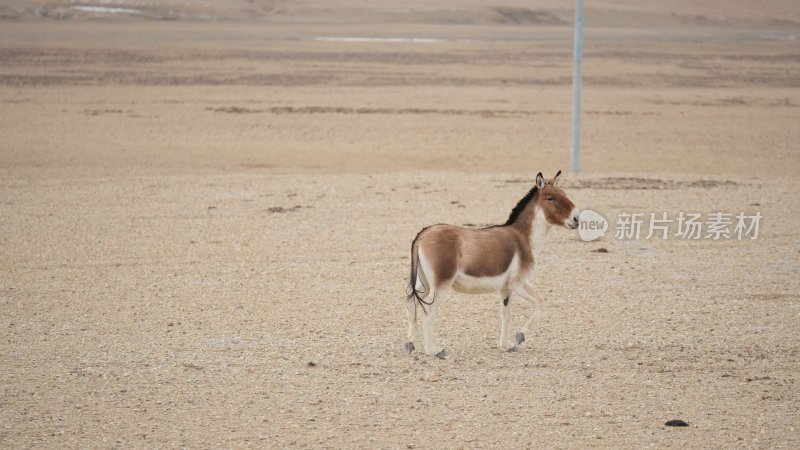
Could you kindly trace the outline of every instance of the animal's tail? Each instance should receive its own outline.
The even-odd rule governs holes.
[[[427,311],[425,305],[429,306],[434,302],[432,298],[430,302],[426,302],[421,296],[428,291],[424,284],[425,283],[420,283],[422,290],[417,290],[417,283],[419,276],[420,265],[417,238],[412,242],[411,255],[410,283],[407,290],[407,300],[415,300],[415,312],[417,303],[427,315]]]

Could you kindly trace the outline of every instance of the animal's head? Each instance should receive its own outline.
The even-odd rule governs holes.
[[[536,185],[539,189],[538,202],[538,206],[549,224],[559,226],[564,226],[570,229],[578,228],[580,211],[576,207],[574,203],[570,200],[562,189],[558,187],[559,179],[561,173],[560,169],[553,178],[546,180],[540,171],[536,178]]]

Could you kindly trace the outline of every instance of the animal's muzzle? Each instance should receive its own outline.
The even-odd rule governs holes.
[[[572,211],[571,218],[566,221],[566,226],[570,229],[574,229],[578,228],[579,224],[579,218],[580,214],[578,210],[576,209]]]

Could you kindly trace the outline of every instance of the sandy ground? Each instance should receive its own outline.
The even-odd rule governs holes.
[[[790,2],[741,2],[718,15],[723,2],[597,2],[589,9],[585,68],[583,172],[564,174],[564,190],[580,206],[600,212],[613,222],[620,212],[762,213],[760,236],[754,240],[613,239],[585,243],[573,231],[553,230],[542,256],[539,285],[548,305],[536,332],[514,354],[498,350],[499,297],[452,295],[443,306],[438,331],[450,359],[405,354],[404,305],[410,241],[421,227],[438,222],[479,225],[502,222],[540,170],[549,175],[569,165],[571,11],[546,0],[533,10],[514,0],[501,4],[441,2],[437,5],[343,2],[333,9],[320,2],[131,2],[85,4],[139,10],[138,14],[74,10],[72,2],[5,2],[0,11],[0,446],[5,448],[134,447],[587,448],[704,447],[797,448],[800,444],[799,352],[800,240],[795,211],[800,207],[800,53],[797,46],[798,17]],[[532,313],[525,304],[514,309],[515,329]],[[669,419],[684,419],[690,427],[665,427]]]

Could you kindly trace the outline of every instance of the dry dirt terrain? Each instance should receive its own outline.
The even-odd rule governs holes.
[[[587,6],[582,172],[569,174],[572,10],[559,1],[454,2],[322,1],[10,1],[0,8],[0,448],[272,447],[305,448],[800,448],[800,234],[796,212],[800,207],[800,9],[794,1],[599,1]],[[595,210],[611,221],[610,233],[601,241],[583,242],[574,231],[554,229],[541,256],[538,285],[547,302],[545,316],[516,353],[497,349],[500,298],[490,295],[451,295],[442,307],[438,330],[449,359],[405,354],[405,297],[411,240],[421,227],[439,222],[476,226],[502,222],[541,170],[548,176],[564,168],[563,188],[579,207]],[[614,227],[621,212],[762,214],[758,239],[680,239],[673,224],[668,238],[615,239]],[[514,300],[515,331],[532,311]],[[670,419],[683,419],[689,427],[665,427]]]

